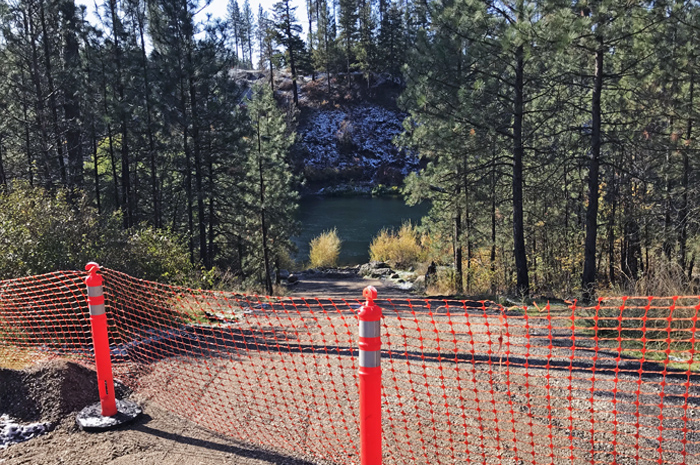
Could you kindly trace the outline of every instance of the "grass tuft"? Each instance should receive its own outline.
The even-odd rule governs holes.
[[[400,269],[415,265],[422,259],[424,254],[419,242],[419,237],[415,227],[409,222],[405,222],[397,232],[383,228],[378,235],[373,239],[370,245],[370,256],[371,260],[388,262],[393,266]]]
[[[333,230],[326,231],[310,241],[310,251],[309,256],[310,262],[310,266],[314,268],[325,267],[332,267],[337,266],[338,259],[341,247],[341,241],[337,234],[335,227]]]

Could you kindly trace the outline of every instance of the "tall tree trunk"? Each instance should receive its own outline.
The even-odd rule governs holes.
[[[608,225],[608,265],[609,285],[615,285],[615,270],[614,266],[615,262],[615,225],[617,206],[617,197],[616,176],[613,172],[612,177],[612,202],[610,215]]]
[[[54,83],[51,57],[52,55],[48,34],[45,15],[44,0],[39,0],[39,6],[40,20],[42,31],[42,43],[44,51],[44,60],[48,89],[48,93],[49,105],[52,117],[52,122],[54,134],[54,141],[61,178],[62,185],[67,185],[68,182],[63,149],[63,139],[59,125],[58,110],[56,100],[56,89]]]
[[[588,190],[588,207],[586,213],[586,230],[584,254],[584,262],[582,278],[582,287],[584,291],[584,300],[590,300],[594,295],[594,289],[596,281],[596,260],[597,222],[599,203],[599,167],[602,142],[601,125],[601,100],[603,85],[604,48],[602,38],[598,37],[599,46],[596,51],[595,62],[594,83],[592,97],[592,128],[591,149],[589,157]]]
[[[30,4],[28,4],[28,10],[23,12],[23,18],[25,29],[28,33],[28,38],[31,48],[31,57],[30,76],[36,92],[35,115],[40,132],[40,143],[43,156],[41,164],[43,180],[46,187],[53,188],[53,182],[51,164],[51,160],[48,136],[45,120],[44,94],[39,73],[39,55],[36,43],[34,39],[36,35],[32,12]]]
[[[103,96],[104,112],[108,119],[107,126],[108,148],[110,159],[110,165],[112,173],[114,194],[115,209],[120,209],[120,201],[118,179],[116,168],[116,163],[114,149],[113,133],[112,131],[111,122],[109,122],[109,111],[107,97],[107,85],[106,70],[104,60],[101,62],[102,68],[102,84]]]
[[[121,139],[121,179],[122,183],[121,202],[124,209],[124,227],[128,228],[132,226],[134,221],[133,201],[131,193],[130,164],[128,142],[128,132],[127,113],[124,107],[125,103],[125,87],[123,82],[122,57],[120,42],[121,24],[117,14],[117,9],[116,0],[110,0],[109,5],[112,22],[112,26],[114,38],[114,56],[116,72],[116,88],[118,97]]]
[[[466,269],[466,291],[467,293],[471,292],[471,270],[472,254],[471,225],[469,198],[468,192],[465,185],[465,199],[466,203],[465,208],[465,222],[466,250]]]
[[[462,234],[462,216],[458,209],[455,213],[453,220],[453,249],[454,271],[455,271],[454,278],[454,285],[456,293],[461,293],[463,286],[463,277],[462,254],[461,236]]]
[[[190,150],[188,141],[189,137],[186,97],[185,82],[185,77],[180,75],[180,102],[183,121],[183,148],[185,160],[185,182],[187,201],[188,230],[187,239],[191,263],[195,263],[194,245],[193,240],[194,228],[193,205],[192,196],[193,198],[192,177],[192,172],[190,154]],[[183,69],[180,62],[180,70]]]
[[[3,143],[3,139],[1,134],[0,137],[0,185],[7,185],[7,180],[4,166],[3,157],[3,148],[4,150]]]
[[[137,15],[140,39],[141,57],[142,70],[144,82],[144,94],[146,107],[147,129],[149,148],[150,174],[151,180],[151,199],[153,211],[153,220],[156,228],[161,228],[161,209],[158,194],[158,185],[156,152],[154,134],[151,111],[150,86],[150,82],[148,70],[148,64],[144,36],[144,18],[142,13],[139,9]]]
[[[253,55],[252,38],[252,31],[249,31],[248,36],[248,44],[249,58],[250,68],[252,69],[254,68],[253,64],[252,53]]]
[[[678,86],[678,79],[676,73],[673,73],[671,77],[670,91],[668,98],[670,102],[669,134],[670,138],[666,153],[666,163],[664,175],[666,183],[665,190],[664,234],[662,247],[667,260],[672,261],[673,250],[675,246],[674,242],[676,238],[674,232],[674,226],[671,213],[675,210],[673,194],[673,185],[676,181],[671,174],[672,166],[674,162],[673,155],[678,146],[678,140],[681,135],[676,132],[675,123],[675,115],[677,110],[676,103],[676,97]],[[677,29],[672,27],[672,41],[671,53],[669,59],[671,63],[675,63],[677,50]]]
[[[524,96],[524,50],[522,44],[516,48],[515,88],[513,135],[514,148],[513,153],[513,179],[512,183],[513,201],[513,227],[514,255],[516,270],[516,286],[519,294],[526,295],[530,293],[527,261],[524,237],[523,192],[523,159],[524,155],[523,136]]]
[[[65,82],[65,97],[63,107],[66,124],[66,149],[69,169],[68,176],[68,184],[73,188],[82,189],[84,183],[82,134],[80,128],[81,113],[78,98],[79,92],[77,75],[71,75]],[[78,25],[73,2],[62,3],[62,10],[65,22],[64,29],[64,68],[75,72],[79,70],[79,46],[77,38]]]
[[[207,150],[208,180],[208,243],[208,256],[213,266],[214,262],[215,252],[214,246],[215,234],[214,228],[215,224],[215,199],[215,177],[211,143],[212,138],[211,131],[211,125],[208,125],[209,138],[208,136],[209,145]]]
[[[297,74],[296,71],[294,53],[293,49],[291,46],[292,41],[291,20],[288,19],[286,23],[286,30],[287,38],[290,44],[288,50],[290,61],[290,65],[292,77],[293,91],[293,101],[296,107],[298,104]],[[290,11],[289,2],[285,2],[286,12],[286,17],[291,19],[291,13]]]
[[[111,125],[109,122],[107,126],[108,146],[110,158],[110,165],[112,173],[113,181],[114,194],[115,208],[120,209],[121,202],[120,199],[120,193],[118,180],[119,180],[117,173],[116,166],[116,162],[114,146],[114,138]]]
[[[309,56],[313,57],[313,13],[312,0],[307,0],[307,12],[309,28],[308,36],[309,50]],[[315,81],[316,77],[315,71],[315,67],[312,67],[312,81]]]
[[[689,181],[691,166],[690,168],[689,155],[690,149],[687,145],[682,149],[683,163],[682,188],[682,202],[680,210],[679,255],[679,265],[686,271],[688,226],[689,206]],[[693,118],[689,117],[687,123],[685,140],[685,144],[690,144],[692,135],[693,125]],[[689,108],[693,108],[694,90],[694,73],[690,72]],[[688,279],[693,278],[689,274]]]
[[[461,293],[463,288],[462,245],[461,241],[462,231],[462,219],[460,203],[462,194],[462,188],[459,182],[459,170],[455,174],[458,181],[454,199],[453,226],[453,244],[454,278],[454,288],[457,293]]]
[[[496,138],[494,134],[492,154],[491,181],[490,193],[491,195],[491,207],[490,211],[491,221],[491,247],[490,260],[491,282],[491,291],[495,292],[496,287],[495,282],[497,240],[496,231],[496,153]]]
[[[671,139],[669,145],[666,149],[666,156],[664,172],[665,183],[664,194],[665,199],[664,206],[664,223],[662,249],[667,260],[671,260],[673,249],[673,226],[671,217],[673,206],[672,190],[673,188],[673,180],[670,174],[672,162],[672,153],[676,144],[673,140],[674,136],[674,118],[671,116],[669,125],[671,134],[670,135]]]
[[[331,85],[331,64],[330,55],[329,32],[328,15],[326,14],[325,26],[324,31],[324,42],[326,63],[325,64],[326,68],[328,96],[330,101],[331,97],[332,88]]]
[[[102,213],[100,188],[98,164],[97,138],[95,126],[93,121],[92,128],[92,145],[93,149],[94,171],[95,192],[96,198],[96,205],[98,213]]]
[[[270,260],[267,239],[268,227],[266,221],[265,196],[265,186],[263,173],[261,140],[260,125],[259,119],[261,115],[258,115],[257,126],[258,150],[259,189],[259,197],[261,208],[260,212],[261,218],[262,247],[264,266],[264,279],[266,291],[268,295],[272,295],[273,291],[270,269]]]
[[[190,104],[192,115],[192,136],[196,187],[197,191],[197,204],[199,231],[199,236],[200,258],[205,268],[210,269],[211,265],[208,254],[207,244],[206,217],[206,213],[204,203],[204,194],[201,155],[201,143],[199,135],[199,122],[196,89],[191,51],[188,50],[187,57],[189,73],[189,82]]]
[[[28,101],[26,77],[25,72],[23,68],[21,75],[22,83],[22,106],[24,129],[24,136],[25,154],[27,161],[27,173],[30,186],[34,186],[33,154],[32,156],[31,144],[30,129],[28,111]]]

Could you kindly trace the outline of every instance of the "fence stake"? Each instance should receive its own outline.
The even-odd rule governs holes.
[[[100,402],[88,406],[82,409],[77,416],[76,421],[79,427],[84,430],[93,432],[109,430],[132,422],[141,415],[143,409],[134,402],[124,399],[116,400],[110,353],[107,321],[102,276],[97,274],[99,266],[96,262],[90,262],[84,268],[90,273],[85,280],[87,287],[88,300],[96,365]]]
[[[381,410],[381,325],[382,309],[373,304],[377,296],[375,287],[369,286],[362,291],[367,302],[359,309],[359,367],[360,413],[361,465],[381,465],[382,461],[381,441],[382,437]]]
[[[97,273],[99,265],[93,261],[85,265],[89,275],[85,280],[87,286],[88,300],[95,356],[98,385],[102,416],[114,416],[118,412],[115,399],[113,376],[111,363],[103,287],[103,277]]]

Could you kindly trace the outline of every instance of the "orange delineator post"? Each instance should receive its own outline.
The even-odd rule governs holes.
[[[377,296],[376,288],[369,286],[362,291],[367,303],[359,309],[359,369],[361,465],[382,465],[382,449],[381,444],[382,434],[381,411],[381,326],[382,310],[372,302]]]
[[[103,290],[103,277],[97,273],[99,266],[96,262],[89,262],[85,269],[90,273],[85,280],[87,287],[88,300],[96,365],[98,385],[102,416],[115,416],[118,412],[115,399],[114,385],[109,345],[107,318],[105,310],[105,302]]]

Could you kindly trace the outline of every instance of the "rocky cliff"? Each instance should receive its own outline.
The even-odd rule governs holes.
[[[299,107],[295,117],[297,138],[292,150],[291,159],[295,169],[304,179],[303,192],[325,194],[356,192],[367,192],[380,186],[398,186],[408,173],[418,168],[418,158],[410,152],[395,145],[394,140],[403,130],[402,123],[407,115],[398,108],[396,101],[402,89],[402,84],[385,77],[372,77],[369,82],[360,74],[332,78],[330,95],[325,75],[317,76],[315,81],[307,76],[299,80]],[[292,84],[289,75],[280,74],[275,77],[275,94],[282,105],[290,105],[292,96]],[[252,76],[263,82],[269,82],[269,75],[259,73]],[[252,72],[246,75],[249,81]]]

